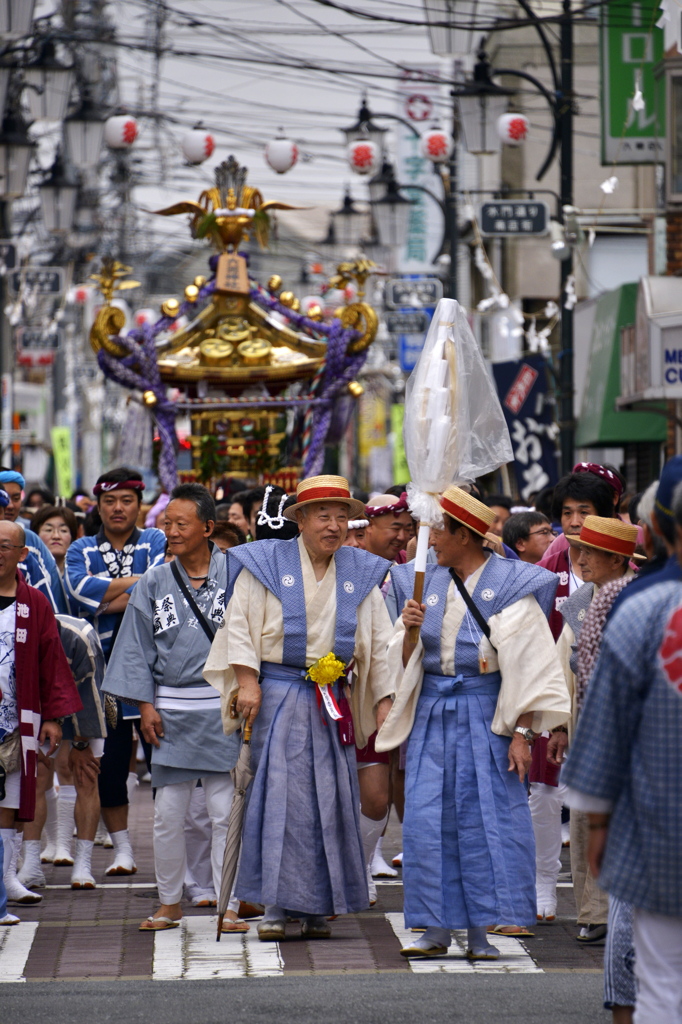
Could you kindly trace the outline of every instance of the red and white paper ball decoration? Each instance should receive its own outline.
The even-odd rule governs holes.
[[[363,176],[375,174],[379,169],[381,162],[381,155],[379,147],[372,141],[360,138],[350,143],[347,148],[347,158],[352,171]]]
[[[195,127],[182,138],[181,145],[183,154],[190,164],[200,164],[210,157],[214,151],[215,147],[215,141],[213,135],[206,130],[200,127]]]
[[[447,161],[450,157],[454,148],[454,141],[450,132],[445,131],[438,126],[428,130],[421,135],[420,146],[422,155],[434,163],[442,163]]]
[[[115,115],[106,121],[104,134],[105,140],[108,146],[113,149],[127,149],[133,144],[138,135],[138,126],[135,118],[129,115]]]
[[[155,323],[159,318],[159,314],[157,310],[150,308],[142,308],[135,311],[133,318],[134,327],[140,328],[146,325]]]
[[[497,121],[497,130],[500,138],[504,144],[515,146],[521,145],[527,138],[530,126],[529,120],[525,115],[518,113],[507,113],[500,116]]]
[[[280,133],[275,139],[271,140],[266,144],[264,153],[266,162],[276,173],[281,174],[285,173],[295,165],[298,159],[298,149],[295,143]]]

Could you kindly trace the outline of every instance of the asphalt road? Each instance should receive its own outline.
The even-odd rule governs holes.
[[[444,1021],[472,1024],[546,1024],[605,1024],[607,1017],[601,1006],[602,980],[598,975],[575,973],[520,976],[499,976],[385,974],[369,977],[349,975],[220,981],[171,981],[159,984],[143,981],[16,984],[0,989],[0,1019],[8,1024],[231,1024],[376,1024],[440,1024]]]

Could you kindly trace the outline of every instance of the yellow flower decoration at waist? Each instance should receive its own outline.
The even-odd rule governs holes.
[[[337,658],[333,652],[330,653],[319,659],[308,669],[307,677],[319,686],[322,687],[332,684],[344,674],[346,669],[345,663]]]

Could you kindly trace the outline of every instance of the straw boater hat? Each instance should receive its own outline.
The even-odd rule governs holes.
[[[458,487],[451,486],[446,489],[441,498],[440,503],[442,510],[451,517],[483,538],[495,519],[494,511],[468,493]]]
[[[638,528],[614,518],[607,518],[588,515],[585,519],[579,536],[566,536],[570,544],[602,551],[608,553],[620,555],[636,560],[645,560],[645,556],[634,554],[638,536]]]
[[[284,510],[283,514],[285,518],[296,521],[296,511],[312,503],[343,503],[348,505],[349,511],[349,519],[354,519],[364,518],[365,510],[365,505],[359,500],[352,498],[347,480],[343,477],[330,475],[322,475],[303,480],[298,484],[295,504]]]

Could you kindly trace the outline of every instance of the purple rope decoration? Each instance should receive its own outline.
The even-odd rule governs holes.
[[[163,316],[154,324],[145,324],[141,328],[130,331],[126,337],[116,336],[114,340],[130,353],[118,360],[101,348],[97,355],[99,365],[105,376],[124,387],[153,392],[157,400],[153,408],[161,442],[159,462],[159,477],[163,488],[168,494],[177,483],[175,418],[178,408],[193,408],[190,403],[169,401],[158,368],[155,338],[162,331],[167,330],[176,319],[184,315],[192,318],[198,301],[208,298],[216,290],[213,278],[200,289],[197,302],[182,302],[176,318]],[[273,400],[277,405],[314,407],[312,437],[305,459],[303,477],[320,474],[324,459],[324,445],[331,423],[333,402],[338,392],[356,376],[365,361],[366,351],[353,356],[346,355],[347,346],[361,335],[353,329],[345,329],[337,318],[330,324],[324,324],[289,309],[259,286],[249,292],[250,299],[262,307],[282,314],[298,329],[327,339],[326,363],[317,395],[288,400]],[[268,406],[269,402],[249,402],[248,406]],[[245,403],[235,401],[235,408],[246,407]]]

